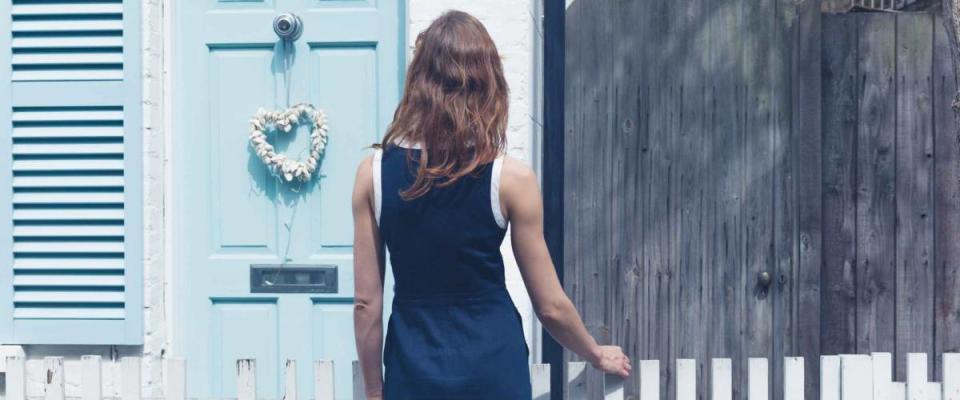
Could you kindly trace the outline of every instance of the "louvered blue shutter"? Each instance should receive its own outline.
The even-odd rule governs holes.
[[[140,20],[138,0],[14,0],[0,2],[0,53],[0,206],[0,343],[37,344],[142,344],[142,265]]]

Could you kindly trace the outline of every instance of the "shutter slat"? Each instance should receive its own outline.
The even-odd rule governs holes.
[[[13,188],[47,188],[51,187],[64,188],[98,188],[123,187],[123,176],[15,176],[13,179]]]
[[[62,292],[54,291],[18,291],[14,296],[14,302],[49,303],[122,303],[125,299],[124,293],[117,291],[66,291]]]
[[[13,70],[12,77],[14,81],[37,81],[60,80],[119,80],[123,78],[122,71],[118,68],[112,69],[82,69],[73,70],[69,69],[53,70]]]
[[[17,209],[13,210],[13,217],[14,221],[56,221],[69,220],[73,221],[96,220],[122,220],[125,212],[121,209],[54,209]]]
[[[61,292],[50,290],[37,291],[19,290],[13,296],[13,301],[23,303],[109,303],[123,303],[123,292],[91,291],[86,292],[77,290],[65,291]]]
[[[64,4],[61,3],[47,4],[21,4],[12,6],[11,11],[14,16],[43,15],[78,15],[101,14],[122,14],[122,4],[118,3],[96,3]]]
[[[13,227],[13,236],[16,238],[49,237],[102,237],[106,236],[113,237],[123,236],[124,232],[123,226],[119,225],[19,225]]]
[[[17,50],[28,49],[59,49],[82,48],[117,48],[122,47],[122,37],[119,35],[105,36],[72,36],[18,37],[12,38],[12,48]]]
[[[124,319],[124,309],[120,307],[103,308],[95,307],[21,307],[15,307],[13,315],[15,319]]]
[[[121,19],[102,19],[80,20],[72,20],[62,19],[60,20],[14,20],[11,24],[11,29],[14,34],[18,33],[35,32],[61,32],[84,31],[120,31],[124,27]]]
[[[83,52],[61,53],[25,53],[13,54],[12,59],[13,66],[22,65],[49,65],[72,64],[120,64],[123,60],[123,56],[121,52],[117,51],[115,52]]]
[[[97,109],[69,108],[71,109],[49,110],[15,109],[12,114],[12,119],[15,124],[19,122],[48,122],[71,121],[123,121],[123,111],[118,109]]]
[[[79,241],[75,242],[65,241],[44,241],[40,242],[15,242],[12,250],[16,253],[75,253],[79,254],[86,253],[122,253],[124,249],[123,242],[101,242],[97,241],[91,242],[85,242]]]
[[[105,192],[91,192],[87,193],[81,192],[52,193],[44,192],[17,192],[13,194],[13,203],[26,205],[47,204],[123,204],[123,193]]]
[[[13,165],[13,171],[17,172],[32,171],[123,171],[123,160],[115,159],[108,159],[102,160],[92,159],[54,159],[50,160],[36,159],[29,159],[25,160],[14,160]]]
[[[80,271],[85,270],[93,271],[106,270],[120,270],[124,268],[124,264],[123,259],[119,258],[16,258],[13,263],[13,269],[18,270],[76,270]]]
[[[13,146],[13,154],[18,155],[76,155],[103,154],[118,155],[123,153],[123,143],[60,143],[56,144],[40,143],[15,143]]]
[[[73,275],[67,274],[49,275],[31,274],[29,275],[15,275],[14,280],[14,285],[19,286],[65,287],[116,287],[123,286],[123,275],[85,275],[79,274]]]
[[[123,138],[123,129],[119,126],[69,126],[65,127],[61,126],[20,126],[12,128],[12,137],[16,139],[35,138]]]

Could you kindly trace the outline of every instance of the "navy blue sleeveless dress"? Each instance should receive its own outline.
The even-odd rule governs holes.
[[[376,153],[374,179],[379,186],[377,193],[378,220],[381,236],[387,247],[395,280],[395,296],[388,324],[383,358],[385,367],[384,388],[385,400],[425,399],[470,399],[531,400],[528,357],[529,353],[523,334],[521,318],[507,292],[504,279],[504,265],[499,249],[506,233],[505,224],[500,215],[496,189],[491,184],[500,161],[485,164],[472,174],[447,187],[433,188],[424,196],[406,202],[398,194],[413,183],[420,150],[392,146]],[[412,152],[412,161],[407,160],[407,151]]]

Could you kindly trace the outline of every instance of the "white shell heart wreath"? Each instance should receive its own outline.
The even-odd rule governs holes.
[[[268,111],[260,107],[250,122],[250,143],[257,155],[273,174],[289,182],[295,179],[305,183],[310,180],[317,169],[319,160],[323,154],[328,140],[328,130],[325,113],[309,104],[301,103],[282,111]],[[308,120],[311,124],[309,154],[304,161],[293,160],[282,154],[276,152],[274,147],[268,140],[266,132],[272,130],[288,133],[292,131],[295,126]]]

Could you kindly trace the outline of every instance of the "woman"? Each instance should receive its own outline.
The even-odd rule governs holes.
[[[355,334],[367,399],[531,399],[527,348],[522,332],[521,319],[506,290],[500,247],[508,224],[512,226],[513,249],[538,317],[558,342],[605,372],[627,376],[631,369],[630,361],[617,346],[599,346],[586,330],[578,314],[559,283],[543,238],[541,198],[533,171],[519,161],[503,155],[507,120],[508,90],[497,49],[480,21],[465,13],[451,10],[437,19],[417,38],[414,56],[408,70],[404,95],[383,141],[358,168],[352,202],[355,225]],[[382,356],[386,376],[381,379],[381,350],[385,243],[395,278],[395,294]]]

